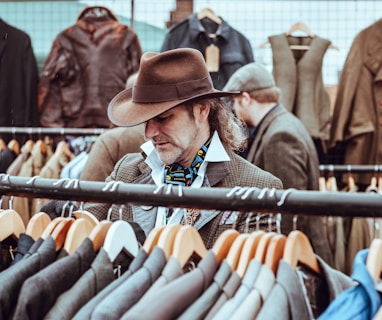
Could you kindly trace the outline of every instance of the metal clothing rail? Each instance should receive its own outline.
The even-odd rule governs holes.
[[[285,190],[250,188],[246,187],[224,188],[184,188],[170,185],[158,188],[154,185],[129,184],[120,182],[103,182],[81,181],[74,179],[49,179],[37,177],[29,178],[13,176],[2,174],[0,178],[0,195],[10,195],[37,198],[44,198],[64,200],[118,204],[130,204],[152,206],[159,206],[242,211],[249,212],[269,212],[299,215],[303,214],[325,216],[382,217],[382,195],[377,193],[357,193],[335,192],[305,191],[290,189]]]
[[[321,165],[320,164],[319,169],[321,173],[325,172],[330,173],[378,173],[378,172],[382,173],[382,165],[337,165],[329,164],[327,165]]]
[[[35,127],[0,127],[0,133],[15,134],[15,135],[20,134],[26,134],[33,135],[31,134],[42,135],[99,135],[105,132],[110,129],[104,128],[57,128]]]

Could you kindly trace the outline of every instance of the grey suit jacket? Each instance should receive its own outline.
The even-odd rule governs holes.
[[[224,259],[214,277],[213,282],[203,294],[178,318],[184,320],[188,319],[190,320],[203,319],[208,312],[213,306],[221,294],[223,289],[224,285],[227,281],[231,275],[232,271],[230,265]]]
[[[128,270],[119,278],[115,280],[108,285],[89,301],[77,312],[73,318],[73,320],[79,320],[90,319],[93,312],[100,302],[104,299],[120,285],[125,282],[128,278],[143,266],[145,260],[147,259],[148,255],[143,248],[140,248],[137,255],[131,263]]]
[[[51,264],[34,275],[25,281],[20,291],[19,297],[15,311],[15,319],[39,319],[43,318],[52,306],[59,295],[70,288],[90,266],[95,256],[92,241],[87,237],[72,255],[60,259]]]
[[[281,105],[279,105],[271,110],[263,119],[258,126],[257,132],[254,140],[249,149],[247,160],[280,178],[283,183],[284,189],[293,188],[303,190],[318,190],[319,172],[319,164],[316,150],[313,142],[306,129],[299,119],[289,112]],[[311,241],[315,251],[319,255],[332,266],[333,264],[333,259],[328,240],[326,236],[322,218],[315,216],[299,216],[297,220],[297,228],[305,233]],[[281,222],[282,233],[287,235],[293,228],[293,215],[283,215]]]
[[[131,319],[148,319],[152,320],[175,319],[191,305],[209,286],[217,269],[217,264],[216,257],[213,251],[209,250],[204,258],[199,262],[198,267],[174,280],[156,292],[146,304],[144,309],[141,310],[140,314],[130,314],[123,317],[122,320]]]
[[[232,298],[225,302],[216,315],[216,318],[221,319],[231,319],[232,315],[249,294],[251,291],[258,276],[260,271],[261,265],[260,261],[252,259],[246,271],[240,286]]]
[[[50,319],[54,320],[55,319],[72,319],[76,312],[93,297],[110,283],[115,280],[114,270],[113,265],[108,256],[106,251],[102,248],[101,248],[88,271],[86,271],[72,287],[59,296],[55,303],[44,318],[45,320]]]
[[[123,314],[137,302],[152,284],[160,275],[166,263],[166,259],[164,251],[160,247],[156,246],[150,254],[142,267],[106,297],[102,301],[95,309],[92,314],[92,319],[120,319]]]
[[[28,258],[23,259],[13,266],[1,272],[0,273],[0,319],[9,319],[11,314],[16,306],[19,293],[24,282],[30,277],[56,260],[56,252],[54,239],[50,236],[48,236],[45,241],[43,241],[38,251]]]

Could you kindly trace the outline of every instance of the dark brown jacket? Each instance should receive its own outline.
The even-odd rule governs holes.
[[[105,128],[111,126],[107,115],[107,106],[111,99],[119,92],[125,89],[126,79],[139,69],[140,58],[142,51],[138,37],[132,29],[118,22],[117,18],[108,9],[101,7],[88,7],[80,14],[76,24],[62,31],[55,39],[42,71],[38,95],[38,101],[41,112],[40,122],[43,127],[98,127]]]

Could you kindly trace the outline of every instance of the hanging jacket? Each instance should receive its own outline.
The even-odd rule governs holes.
[[[216,37],[212,38],[209,37],[210,32],[208,32],[195,13],[183,21],[172,27],[168,32],[162,45],[161,51],[179,48],[193,48],[198,50],[205,56],[206,48],[212,44],[219,48],[219,71],[210,73],[215,89],[222,89],[230,77],[236,70],[244,65],[254,61],[252,48],[249,41],[245,36],[229,25],[226,21],[222,20],[221,24],[217,26],[217,30],[215,31]]]
[[[41,125],[45,127],[98,127],[105,128],[111,126],[107,115],[107,105],[114,96],[125,88],[126,80],[139,69],[139,63],[142,52],[139,40],[135,32],[127,26],[120,23],[111,11],[103,7],[94,6],[85,8],[79,16],[75,25],[71,26],[59,33],[53,42],[51,50],[46,60],[42,71],[38,94],[38,101],[41,112]]]
[[[322,68],[323,58],[326,51],[330,44],[330,41],[316,36],[314,38],[308,37],[299,37],[287,36],[283,34],[269,37],[273,56],[273,72],[277,86],[281,88],[281,102],[288,110],[296,115],[303,123],[308,130],[312,138],[322,140],[329,140],[330,107],[330,97],[324,86],[322,76]],[[292,51],[289,46],[292,45],[309,45],[309,49],[305,51],[300,50],[296,51]]]

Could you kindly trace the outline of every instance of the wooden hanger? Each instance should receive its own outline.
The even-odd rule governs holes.
[[[245,243],[250,234],[244,233],[238,236],[232,244],[227,256],[226,259],[231,268],[231,270],[236,270],[237,268],[240,257],[241,251]]]
[[[264,264],[265,262],[266,255],[267,249],[271,239],[277,234],[274,232],[266,232],[261,238],[257,247],[254,258],[261,262],[261,264]]]
[[[19,240],[20,234],[25,232],[25,226],[23,221],[21,217],[18,212],[12,209],[7,209],[0,212],[0,241],[2,241],[9,237],[12,237]]]
[[[164,229],[161,233],[158,240],[158,245],[164,252],[167,261],[170,256],[171,256],[176,235],[179,230],[180,230],[181,226],[180,224],[168,224],[170,225],[166,225]]]
[[[212,9],[208,8],[202,8],[197,14],[198,21],[199,20],[203,20],[201,19],[207,18],[216,23],[217,24],[221,24],[222,22],[221,18],[216,15]]]
[[[74,253],[81,244],[85,238],[89,236],[91,232],[98,223],[93,223],[93,221],[88,220],[85,218],[80,218],[74,220],[67,233],[64,244],[64,248],[67,253],[70,254]]]
[[[68,232],[71,226],[74,222],[74,218],[65,218],[59,222],[55,227],[52,232],[52,236],[55,241],[56,245],[56,251],[58,251],[63,248],[66,238]]]
[[[94,250],[96,252],[98,252],[100,248],[104,245],[104,243],[107,233],[109,229],[112,224],[112,221],[108,220],[102,220],[92,229],[89,235],[89,239],[92,241]]]
[[[321,274],[317,259],[314,253],[313,249],[309,240],[306,235],[302,232],[298,230],[293,230],[288,234],[285,245],[283,254],[283,258],[292,268],[296,268],[299,262],[303,264],[319,274]]]
[[[238,237],[240,233],[237,230],[233,229],[227,229],[220,234],[217,239],[214,243],[212,249],[216,257],[217,263],[219,265],[221,264],[222,260],[226,258],[231,247],[236,238]]]
[[[99,225],[99,220],[91,213],[89,211],[83,210],[79,209],[81,210],[76,210],[72,212],[72,216],[76,219],[83,218],[89,221],[89,223],[93,225],[95,227],[98,223]]]
[[[286,241],[286,236],[282,234],[276,234],[275,236],[271,238],[270,242],[267,248],[265,260],[264,264],[268,266],[276,276],[279,261],[283,258],[283,254]]]
[[[183,225],[178,231],[175,238],[172,252],[172,256],[176,258],[179,262],[182,267],[183,268],[189,260],[195,253],[199,258],[203,258],[206,254],[207,250],[199,232],[191,225]]]
[[[159,238],[162,232],[165,228],[165,226],[159,226],[161,227],[157,227],[151,230],[145,240],[143,245],[143,249],[149,254],[151,253],[153,249],[158,243]]]
[[[40,138],[39,141],[38,139],[34,145],[34,148],[38,148],[41,154],[46,155],[47,153],[47,146],[45,142],[46,141],[41,140]]]
[[[44,239],[46,239],[50,234],[51,236],[54,230],[60,222],[64,220],[66,218],[62,217],[57,217],[50,221],[49,223],[44,230],[41,236]]]
[[[297,31],[301,31],[305,33],[308,36],[312,38],[316,37],[315,36],[315,34],[311,32],[310,28],[304,23],[302,22],[298,22],[294,24],[285,32],[286,37],[287,36],[291,36],[292,34],[293,33]]]
[[[12,139],[8,142],[7,147],[17,155],[19,155],[20,151],[20,147],[19,143],[16,139]]]
[[[245,271],[246,271],[251,260],[254,258],[256,250],[260,241],[260,240],[265,233],[265,231],[259,230],[252,232],[246,240],[242,249],[241,252],[238,264],[236,271],[242,279],[243,275],[244,277]]]
[[[51,221],[52,221],[50,217],[47,213],[43,212],[39,212],[35,214],[34,214],[28,222],[25,233],[31,237],[32,239],[36,240],[40,237],[41,237],[44,231]]]
[[[7,146],[5,142],[1,137],[0,140],[0,152],[4,150],[5,148],[6,150],[6,146]]]
[[[27,154],[31,152],[35,143],[32,139],[30,139],[26,141],[23,145],[21,149],[23,152],[27,153]]]
[[[378,238],[374,238],[371,243],[366,261],[366,267],[374,281],[374,283],[378,283],[380,281],[382,268],[382,239]]]
[[[130,224],[126,221],[122,220],[117,221],[113,222],[108,231],[105,239],[103,247],[108,254],[110,261],[114,262],[116,257],[121,253],[119,252],[125,251],[134,257],[137,255],[139,248],[139,244],[135,234],[134,230]]]

